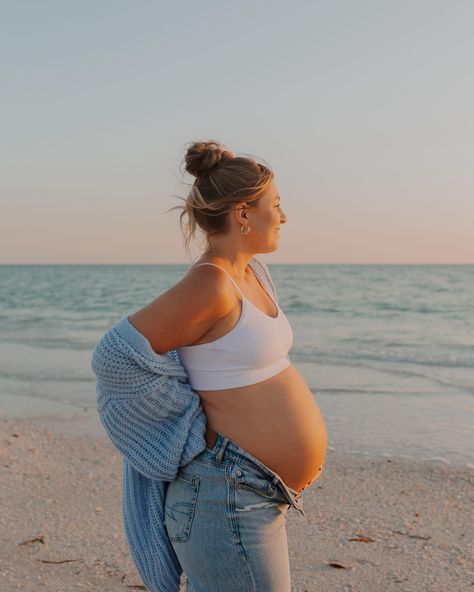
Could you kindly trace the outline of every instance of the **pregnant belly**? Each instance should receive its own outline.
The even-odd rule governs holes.
[[[291,365],[275,376],[253,385],[217,391],[198,391],[210,431],[205,436],[209,448],[215,440],[214,432],[218,432],[229,438],[279,475],[287,486],[299,491],[317,480],[321,474],[327,447],[327,433],[325,424],[313,395],[307,386],[302,376],[294,366]]]

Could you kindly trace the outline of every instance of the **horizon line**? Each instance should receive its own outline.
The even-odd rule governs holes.
[[[159,263],[141,262],[97,262],[93,263],[89,262],[38,262],[4,263],[0,262],[0,266],[125,266],[129,265],[150,266],[163,266],[190,265],[193,263],[183,262],[163,262]],[[433,262],[365,262],[361,263],[353,262],[339,262],[335,263],[313,262],[264,262],[268,265],[305,265],[318,266],[329,265],[362,266],[367,265],[378,266],[383,265],[390,266],[408,266],[412,265],[439,266],[453,265],[464,266],[473,266],[474,262],[470,263],[450,262],[451,263]]]

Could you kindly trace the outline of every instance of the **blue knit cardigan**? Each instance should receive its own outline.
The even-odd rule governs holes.
[[[97,399],[100,419],[110,439],[123,456],[123,512],[124,528],[132,557],[144,583],[151,592],[178,592],[182,568],[174,551],[164,525],[164,502],[167,483],[175,479],[179,468],[185,465],[205,449],[206,419],[198,395],[187,381],[187,375],[175,350],[162,354],[155,353],[148,340],[124,317],[107,332],[96,345],[92,357],[92,367],[97,379]],[[267,266],[253,257],[249,264],[258,278],[277,301],[277,294]]]

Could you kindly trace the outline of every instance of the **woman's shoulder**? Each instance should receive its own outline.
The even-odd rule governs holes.
[[[204,301],[210,296],[220,299],[228,300],[228,296],[232,294],[232,285],[228,278],[227,274],[222,272],[222,268],[214,264],[210,265],[203,265],[196,263],[189,268],[180,282],[176,286],[180,285],[184,291],[193,295],[199,291]]]
[[[226,276],[211,266],[203,266],[196,269],[190,268],[183,278],[147,305],[129,316],[130,323],[147,338],[156,353],[161,353],[192,344],[205,334],[217,321],[227,315],[235,305],[235,296]]]

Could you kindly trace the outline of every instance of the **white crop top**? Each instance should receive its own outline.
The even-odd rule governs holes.
[[[293,342],[293,334],[290,324],[278,304],[274,302],[277,309],[277,317],[270,317],[246,298],[228,272],[218,265],[211,263],[203,263],[198,265],[212,265],[224,271],[231,280],[241,296],[241,315],[235,326],[226,334],[212,342],[181,347],[176,349],[177,354],[187,373],[189,382],[195,390],[217,390],[238,387],[257,383],[275,375],[290,365],[288,354]]]

